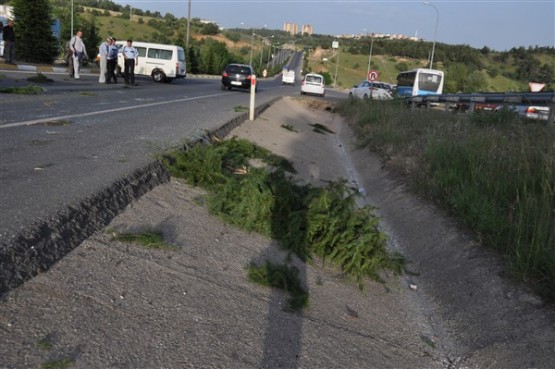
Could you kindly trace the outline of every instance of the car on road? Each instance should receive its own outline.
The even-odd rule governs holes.
[[[512,105],[508,106],[498,105],[493,111],[498,112],[501,110],[508,110],[515,113],[520,117],[525,119],[536,120],[540,120],[547,121],[550,113],[550,107],[546,106],[528,105]]]
[[[233,88],[250,89],[252,78],[255,77],[255,73],[253,69],[250,65],[242,64],[237,64],[233,63],[227,65],[222,73],[221,86],[221,90],[230,90]],[[257,90],[257,85],[254,89]]]
[[[306,94],[318,95],[324,98],[325,94],[325,79],[321,74],[310,73],[305,75],[301,85],[301,95]]]
[[[370,98],[380,100],[387,100],[392,99],[394,94],[394,90],[392,86],[386,83],[382,82],[372,82],[365,80],[352,87],[349,93],[349,98],[357,98],[368,99]]]

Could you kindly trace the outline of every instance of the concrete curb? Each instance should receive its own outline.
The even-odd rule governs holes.
[[[67,73],[67,67],[63,66],[36,65],[32,64],[7,64],[2,61],[0,64],[0,70],[21,71],[31,72],[56,73]],[[187,73],[187,78],[210,79],[220,79],[221,75],[192,74]],[[81,68],[81,72],[89,74],[92,73],[97,73],[99,72],[97,68]],[[260,80],[272,80],[277,76],[271,76],[266,78],[257,78]]]
[[[62,209],[40,221],[23,229],[12,240],[2,240],[0,247],[0,297],[9,291],[16,288],[28,280],[48,269],[93,234],[106,226],[131,203],[157,186],[170,180],[170,174],[160,161],[156,160],[117,180],[100,191],[65,209]],[[247,121],[248,113],[243,113],[225,123],[218,129],[206,132],[206,136],[191,143],[193,145],[215,136],[221,138],[227,136],[232,129]],[[259,115],[282,97],[277,97],[255,108],[255,116]]]
[[[30,64],[8,64],[1,62],[0,65],[0,70],[21,71],[35,72],[39,72],[50,73],[48,72],[57,73],[67,73],[67,67],[61,66],[36,65]],[[93,69],[87,68],[83,68],[80,70],[84,73],[91,73]]]

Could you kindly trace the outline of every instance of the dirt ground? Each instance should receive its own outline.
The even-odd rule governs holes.
[[[282,98],[253,122],[246,122],[230,134],[248,139],[293,161],[299,177],[316,185],[343,177],[361,190],[361,204],[375,205],[390,239],[390,247],[407,256],[409,273],[401,277],[387,276],[385,284],[368,281],[363,292],[339,272],[315,262],[307,264],[293,259],[310,294],[310,307],[299,314],[287,310],[286,294],[250,283],[246,277],[246,267],[250,262],[282,261],[285,256],[273,241],[256,234],[244,233],[209,214],[203,204],[203,192],[176,179],[159,186],[133,204],[101,232],[88,239],[49,270],[4,296],[0,303],[0,368],[38,368],[42,367],[105,368],[332,368],[555,369],[555,312],[525,288],[510,281],[497,257],[483,250],[441,211],[410,194],[384,170],[380,159],[366,151],[356,150],[352,133],[341,117],[323,109],[327,105],[312,99]],[[177,250],[152,250],[111,240],[111,231],[138,231],[157,228]],[[309,124],[326,125],[334,134],[316,133]]]

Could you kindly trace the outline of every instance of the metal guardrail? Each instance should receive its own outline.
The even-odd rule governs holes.
[[[453,104],[457,105],[463,111],[475,111],[477,104],[491,104],[507,106],[516,105],[526,105],[547,106],[551,107],[548,119],[548,123],[554,123],[555,119],[555,92],[537,92],[535,93],[481,93],[459,94],[445,94],[437,95],[415,96],[409,98],[408,102],[412,108],[423,106],[429,107],[438,103],[445,104],[445,109],[450,110]]]

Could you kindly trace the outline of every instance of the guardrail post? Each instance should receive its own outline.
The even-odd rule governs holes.
[[[548,124],[554,124],[555,122],[555,96],[551,98],[551,103],[549,104],[550,108],[548,119]]]

